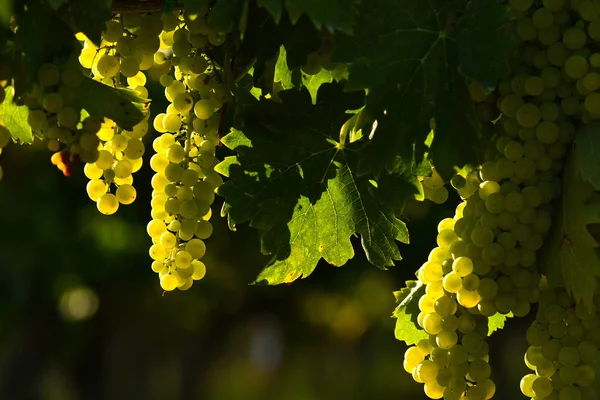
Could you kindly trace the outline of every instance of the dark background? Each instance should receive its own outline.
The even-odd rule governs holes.
[[[87,198],[82,166],[76,166],[74,176],[66,178],[50,162],[50,154],[43,145],[23,146],[9,145],[0,158],[6,177],[0,184],[0,399],[14,400],[195,399],[226,400],[425,399],[422,389],[402,367],[405,344],[394,339],[394,322],[390,317],[395,305],[392,290],[399,290],[426,258],[434,245],[437,221],[452,214],[458,199],[450,199],[444,206],[419,205],[410,214],[409,228],[413,245],[400,247],[405,259],[386,272],[368,264],[358,246],[356,258],[339,269],[322,262],[311,276],[287,286],[248,286],[269,258],[260,255],[258,234],[244,225],[231,233],[220,215],[219,197],[213,206],[214,235],[207,242],[207,276],[186,292],[162,293],[148,255],[150,240],[144,231],[150,215],[151,169],[147,166],[155,133],[151,131],[145,139],[147,151],[144,168],[133,176],[139,197],[133,205],[121,207],[114,217],[98,214],[95,204]],[[510,329],[494,334],[490,343],[498,399],[522,399],[517,384],[526,371],[522,358],[527,345],[523,334],[530,320],[509,321]],[[76,320],[73,312],[93,313],[96,300],[98,308],[88,319]],[[154,103],[155,112],[167,105]],[[151,97],[160,98],[159,87]]]

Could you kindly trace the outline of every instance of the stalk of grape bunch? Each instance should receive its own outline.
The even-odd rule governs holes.
[[[151,157],[150,166],[156,173],[152,179],[153,194],[151,203],[152,209],[152,220],[148,225],[147,231],[153,242],[149,253],[153,260],[152,269],[159,274],[161,287],[168,292],[175,289],[186,290],[192,286],[194,280],[202,279],[206,271],[205,265],[200,259],[204,256],[206,247],[203,240],[211,237],[213,228],[209,220],[212,213],[210,207],[215,197],[215,189],[222,184],[222,178],[213,170],[216,164],[215,149],[219,142],[218,131],[221,107],[229,95],[227,89],[220,81],[220,70],[203,52],[205,46],[216,46],[222,44],[219,36],[209,27],[201,16],[192,20],[186,15],[173,14],[164,17],[169,23],[164,25],[160,40],[170,47],[154,57],[170,63],[172,67],[160,77],[160,82],[165,88],[165,96],[171,103],[165,112],[157,115],[153,123],[155,129],[163,134],[154,140],[153,147],[157,153]]]

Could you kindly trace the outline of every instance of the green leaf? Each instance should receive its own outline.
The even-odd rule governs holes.
[[[458,64],[463,74],[476,80],[490,87],[495,87],[497,81],[507,75],[510,70],[508,61],[513,54],[515,45],[507,33],[509,22],[506,5],[494,0],[489,1],[469,1],[465,14],[460,20],[456,35],[458,55]]]
[[[76,27],[88,37],[94,44],[99,45],[101,41],[101,34],[105,26],[105,22],[111,18],[111,13],[110,2],[103,0],[70,0],[69,5],[68,12]]]
[[[596,123],[587,125],[583,125],[575,138],[575,145],[577,149],[578,157],[582,178],[591,183],[596,190],[600,190],[600,126]]]
[[[314,75],[309,75],[301,71],[299,67],[294,68],[293,71],[289,69],[287,61],[287,52],[282,44],[275,66],[274,75],[274,82],[281,84],[282,89],[301,88],[302,86],[306,87],[310,94],[313,104],[316,104],[318,91],[321,85],[325,83],[338,82],[347,79],[347,70],[343,67],[337,68],[331,71],[323,69],[318,73]]]
[[[258,0],[257,3],[260,7],[263,7],[267,9],[275,21],[278,23],[281,19],[283,11],[283,0]]]
[[[600,260],[597,252],[599,244],[588,230],[588,225],[600,223],[600,203],[592,196],[594,189],[589,182],[585,181],[581,175],[581,163],[578,148],[566,162],[563,174],[563,196],[558,219],[554,223],[551,235],[546,241],[544,246],[542,264],[549,279],[553,284],[561,286],[561,282],[577,302],[582,301],[590,308],[593,304],[593,299],[597,284],[597,279],[600,275]]]
[[[302,83],[304,87],[306,87],[311,95],[312,103],[316,105],[317,99],[317,94],[319,89],[322,84],[329,83],[336,81],[338,82],[347,77],[343,72],[348,72],[344,69],[330,71],[323,69],[320,72],[314,75],[309,75],[302,72]]]
[[[183,0],[184,8],[187,12],[192,13],[198,13],[198,12],[207,10],[211,2],[211,0]]]
[[[219,32],[226,33],[230,32],[235,27],[238,25],[244,4],[246,0],[218,0],[211,8],[209,16],[210,23],[213,28]]]
[[[312,105],[307,90],[279,92],[282,103],[264,99],[239,111],[238,120],[231,132],[222,139],[223,143],[239,155],[227,158],[215,168],[230,179],[217,191],[225,200],[224,212],[228,217],[230,228],[245,222],[262,231],[262,252],[275,256],[255,281],[271,284],[293,281],[312,272],[321,258],[333,265],[341,266],[354,256],[354,252],[350,238],[357,233],[361,236],[361,243],[369,261],[376,266],[384,268],[401,258],[396,240],[408,242],[408,234],[405,224],[396,218],[391,209],[379,196],[382,184],[376,185],[366,177],[357,177],[354,172],[358,161],[356,150],[337,146],[333,140],[342,125],[349,117],[344,110],[359,108],[363,97],[361,93],[343,94],[339,85],[325,84],[320,88],[318,105]],[[403,201],[404,196],[398,196],[397,202]]]
[[[326,1],[318,0],[285,0],[285,7],[293,24],[305,13],[318,29],[326,28],[330,31],[339,30],[351,34],[356,21],[358,0],[330,0]]]
[[[28,122],[29,111],[27,106],[18,106],[13,102],[14,94],[14,89],[10,86],[3,89],[0,86],[0,90],[5,90],[6,97],[0,105],[0,125],[4,125],[8,130],[13,138],[21,143],[32,143],[33,139],[33,136],[31,128]]]
[[[88,78],[86,78],[80,86],[75,89],[75,104],[84,109],[92,116],[109,118],[115,121],[118,126],[126,130],[132,130],[134,126],[142,120],[147,112],[149,107],[149,101],[141,98],[132,90],[114,88]]]
[[[362,3],[354,35],[336,35],[334,52],[332,61],[350,63],[347,90],[369,89],[366,111],[381,124],[369,144],[374,148],[365,154],[365,164],[376,174],[385,169],[392,171],[398,164],[406,166],[410,162],[412,145],[422,143],[430,130],[430,122],[434,118],[438,128],[436,139],[445,152],[440,174],[448,177],[452,172],[451,164],[460,165],[476,161],[477,155],[474,149],[479,134],[474,111],[469,98],[464,96],[466,83],[459,71],[480,71],[476,68],[484,63],[490,72],[486,75],[478,73],[477,77],[485,82],[496,81],[509,56],[508,52],[498,51],[498,57],[490,59],[479,59],[469,56],[466,45],[476,48],[491,48],[499,42],[504,43],[504,31],[496,29],[500,20],[509,21],[506,11],[482,13],[480,5],[461,9],[465,4],[489,2],[397,0],[375,0]],[[463,14],[456,27],[457,10]],[[498,10],[495,3],[489,1],[491,10]]]
[[[496,314],[488,318],[488,336],[490,336],[496,331],[504,328],[505,323],[506,319],[513,316],[512,313],[507,314],[509,315],[505,315],[498,313],[496,313]]]
[[[286,90],[296,87],[295,86],[292,80],[292,71],[288,68],[287,61],[287,53],[283,44],[280,48],[278,56],[275,67],[274,76],[274,82],[280,83],[283,89]]]
[[[22,53],[27,74],[29,78],[27,83],[22,87],[16,87],[16,96],[18,97],[36,81],[38,69],[43,63],[50,62],[57,58],[66,57],[73,52],[76,41],[71,30],[49,5],[39,0],[24,0],[16,10],[17,21],[19,28],[16,33],[15,40],[17,46]],[[51,32],[51,34],[40,34],[40,32]]]
[[[419,281],[406,281],[406,287],[397,292],[394,292],[398,305],[393,313],[392,317],[397,319],[395,327],[395,335],[396,339],[403,341],[408,345],[412,345],[417,343],[422,339],[426,339],[430,336],[417,325],[417,317],[420,311],[418,305],[419,299],[425,292],[425,286]]]

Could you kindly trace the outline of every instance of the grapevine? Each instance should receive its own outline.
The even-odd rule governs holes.
[[[14,3],[0,30],[0,155],[11,142],[50,150],[50,162],[67,180],[85,175],[87,195],[102,218],[149,203],[151,209],[146,228],[150,269],[157,274],[161,292],[186,291],[211,272],[210,248],[217,217],[224,217],[233,232],[246,223],[260,234],[260,251],[271,258],[253,283],[288,284],[311,274],[321,260],[340,267],[362,251],[368,263],[383,269],[405,267],[398,242],[409,245],[409,230],[421,207],[452,207],[454,215],[437,223],[436,243],[405,288],[397,292],[396,338],[406,343],[403,366],[430,399],[497,399],[502,389],[497,386],[487,336],[514,319],[536,315],[522,340],[529,346],[523,360],[530,371],[517,385],[531,399],[594,400],[600,335],[600,263],[597,227],[600,222],[600,179],[597,156],[600,151],[600,4],[594,0],[482,0],[442,2],[344,1],[319,4],[314,2],[136,1],[95,2],[83,13],[77,1],[26,0]],[[17,176],[13,165],[0,167],[0,180]],[[144,198],[144,167],[151,171],[149,199]],[[34,32],[53,28],[52,38]]]

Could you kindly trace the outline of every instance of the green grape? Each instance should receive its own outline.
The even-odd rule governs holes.
[[[586,41],[586,34],[584,30],[580,28],[576,27],[571,27],[566,30],[563,34],[563,43],[566,48],[570,50],[576,50],[581,49],[585,45]]]
[[[178,132],[182,126],[182,122],[180,117],[176,114],[168,114],[162,119],[164,129],[168,132]]]
[[[472,308],[476,306],[480,302],[481,298],[477,291],[469,291],[463,288],[460,288],[457,293],[457,300],[463,307],[468,308]]]
[[[62,96],[58,93],[49,93],[44,96],[42,102],[44,109],[50,113],[57,113],[63,108],[64,104],[64,100]]]
[[[445,276],[444,277],[442,283],[443,281],[443,289],[450,293],[457,293],[462,287],[462,280],[461,276],[454,272],[451,272]]]
[[[458,238],[454,230],[446,229],[442,231],[437,235],[437,242],[438,246],[447,249],[451,248],[450,247]]]
[[[133,186],[129,184],[121,185],[117,188],[115,195],[119,203],[126,205],[132,204],[135,200],[137,196],[136,190]]]
[[[533,23],[537,29],[546,29],[552,26],[554,19],[553,13],[549,10],[545,8],[538,8],[533,14],[532,19]]]
[[[504,97],[500,103],[500,109],[505,116],[512,118],[516,117],[517,112],[524,103],[524,100],[519,96],[511,94]]]
[[[482,226],[476,226],[472,231],[470,236],[472,243],[479,247],[483,248],[489,244],[494,240],[494,233],[490,228]]]
[[[441,325],[441,321],[442,317],[438,314],[433,313],[429,313],[424,316],[423,322],[423,327],[426,332],[432,335],[438,335],[442,330]]]
[[[207,120],[213,115],[214,111],[214,104],[209,100],[198,100],[194,106],[194,112],[197,117],[201,119]]]
[[[132,174],[132,166],[130,162],[124,159],[115,162],[112,168],[115,174],[115,177],[122,179],[126,178]]]
[[[585,102],[584,102],[586,110],[591,114],[595,115],[600,114],[600,93],[596,92],[593,92],[588,94],[585,98]]]
[[[589,65],[585,57],[578,55],[573,55],[566,60],[565,65],[565,71],[568,76],[574,79],[578,79],[584,77],[588,73],[589,69]]]
[[[577,347],[562,347],[558,354],[558,360],[562,365],[574,367],[578,364],[580,360],[580,356]]]
[[[126,57],[121,60],[120,69],[121,74],[128,78],[134,77],[139,73],[140,69],[140,65],[137,59],[133,57]]]
[[[543,92],[544,88],[544,82],[542,78],[535,76],[531,76],[533,77],[528,77],[526,81],[524,86],[525,90],[526,93],[531,96],[537,96],[539,95]]]
[[[532,391],[536,396],[540,398],[544,398],[550,395],[553,391],[553,387],[550,379],[543,377],[537,377],[532,383],[531,387]]]
[[[545,327],[535,321],[526,332],[526,338],[528,343],[533,346],[542,346],[544,342],[550,338],[548,331]]]
[[[485,181],[480,184],[479,187],[478,193],[479,197],[483,200],[487,200],[487,199],[491,194],[500,192],[500,185],[495,181]]]
[[[99,58],[98,62],[96,66],[98,73],[101,77],[110,78],[115,76],[119,72],[120,68],[120,61],[116,56],[105,54]]]
[[[436,334],[436,342],[437,346],[443,349],[447,350],[455,346],[458,342],[458,336],[456,332],[452,331],[446,331],[442,330]]]
[[[119,201],[117,200],[116,196],[110,193],[105,193],[97,199],[97,207],[99,212],[106,215],[111,215],[115,213],[118,209],[119,205]]]
[[[41,65],[38,71],[38,81],[41,85],[45,87],[49,87],[54,86],[59,84],[61,78],[61,74],[60,70],[58,66],[54,64],[48,63]]]
[[[518,11],[525,11],[529,10],[531,6],[532,6],[534,1],[532,0],[510,0],[509,3],[511,8]]]
[[[459,257],[455,259],[452,265],[452,270],[460,277],[465,277],[473,272],[473,264],[472,260],[467,257]]]
[[[536,126],[540,120],[541,116],[539,108],[535,105],[531,103],[526,103],[520,107],[517,111],[516,116],[517,121],[522,127],[527,128],[532,128]]]
[[[560,390],[558,399],[561,400],[582,400],[582,395],[581,391],[578,387],[572,386],[566,386]]]
[[[553,65],[558,67],[562,67],[565,63],[570,54],[570,50],[561,42],[557,42],[552,44],[548,47],[547,52],[548,61]]]
[[[181,113],[185,113],[189,112],[192,108],[193,104],[193,99],[191,95],[187,93],[177,93],[173,99],[173,105],[177,111],[177,112]]]

